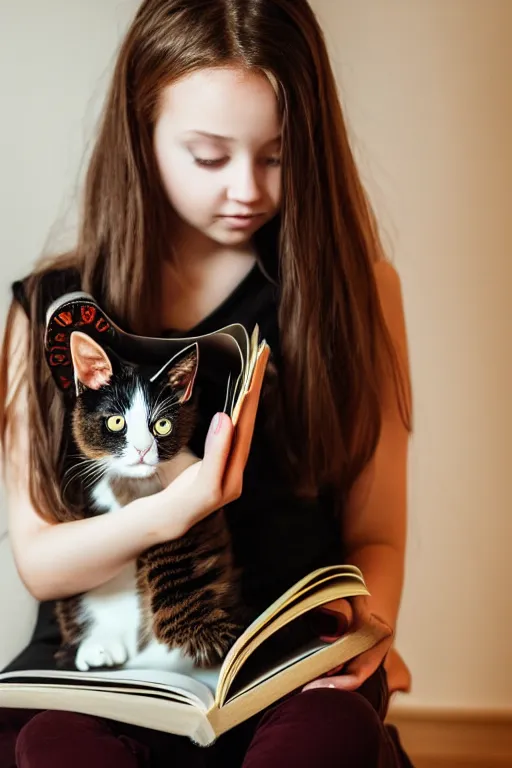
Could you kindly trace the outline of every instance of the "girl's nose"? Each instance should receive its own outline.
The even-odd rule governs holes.
[[[228,191],[228,195],[229,199],[246,205],[256,203],[261,197],[261,188],[257,173],[252,164],[247,163],[243,165],[239,165],[234,171]]]

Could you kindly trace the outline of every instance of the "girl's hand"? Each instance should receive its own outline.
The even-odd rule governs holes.
[[[190,466],[200,461],[198,457],[187,447],[185,447],[169,461],[159,464],[156,473],[163,489],[170,485],[182,472]]]
[[[238,471],[226,473],[234,432],[233,425],[228,415],[224,413],[217,413],[212,420],[205,444],[204,458],[200,460],[188,451],[178,456],[175,464],[170,464],[161,477],[162,483],[167,486],[157,494],[162,503],[160,513],[163,518],[162,534],[164,538],[174,538],[185,533],[194,525],[208,515],[239,497],[242,491],[242,484],[244,465],[239,467]],[[177,469],[182,471],[173,479]],[[172,510],[172,521],[170,515],[169,510]]]
[[[342,665],[331,670],[326,677],[317,679],[306,684],[302,689],[303,691],[322,687],[333,687],[342,690],[354,691],[360,687],[377,669],[383,661],[393,642],[393,630],[380,618],[370,611],[367,596],[357,596],[350,601],[342,599],[333,601],[322,608],[322,612],[339,616],[339,629],[335,635],[321,635],[322,639],[333,642],[351,626],[356,628],[362,624],[373,624],[386,633],[385,637],[372,648]]]

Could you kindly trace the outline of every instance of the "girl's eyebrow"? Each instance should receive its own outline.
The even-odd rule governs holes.
[[[186,133],[191,134],[215,140],[234,143],[236,140],[235,138],[221,135],[205,131],[197,130],[191,130]],[[280,134],[266,142],[266,145],[275,144],[280,144],[281,140],[281,134]]]

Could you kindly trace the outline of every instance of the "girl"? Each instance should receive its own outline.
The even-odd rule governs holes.
[[[354,603],[355,613],[395,628],[403,580],[409,407],[405,333],[398,276],[384,259],[374,220],[356,170],[322,34],[307,0],[144,0],[121,48],[86,181],[78,241],[72,253],[41,263],[28,278],[14,284],[3,347],[1,428],[9,503],[10,534],[17,567],[28,589],[42,602],[37,629],[31,644],[12,667],[47,664],[58,642],[51,612],[52,600],[91,589],[108,580],[148,546],[180,535],[204,516],[227,503],[236,560],[243,570],[243,600],[259,611],[305,573],[332,562],[352,562],[362,569],[373,597]],[[229,417],[220,415],[208,435],[202,460],[144,503],[144,515],[135,502],[117,513],[86,519],[54,524],[55,511],[62,508],[60,468],[63,462],[62,405],[41,355],[45,309],[54,298],[77,287],[94,294],[122,327],[138,334],[203,333],[233,321],[260,326],[272,349],[275,375],[268,377],[244,474],[225,487],[221,481],[233,431]],[[72,713],[3,712],[2,765],[32,768],[67,766],[245,766],[410,766],[394,731],[383,725],[389,694],[384,662],[391,642],[387,641],[226,734],[205,751],[177,737]],[[330,606],[331,618],[350,619],[351,606],[342,600]]]

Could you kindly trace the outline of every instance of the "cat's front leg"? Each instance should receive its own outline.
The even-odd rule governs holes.
[[[239,592],[238,579],[233,566],[229,533],[222,509],[195,525],[181,538],[158,545],[149,549],[139,561],[139,590],[144,597],[146,621],[153,636],[170,649],[181,648],[198,666],[207,667],[220,663],[242,629],[239,620]]]
[[[78,648],[75,660],[75,666],[80,671],[86,671],[97,668],[119,666],[125,664],[129,657],[129,650],[125,642],[122,637],[113,635],[109,636],[104,636],[92,634],[81,642]]]
[[[134,562],[127,565],[114,579],[82,596],[80,612],[84,620],[85,630],[81,636],[75,660],[75,666],[82,671],[99,667],[122,666],[130,658],[137,654],[140,622],[140,604],[136,586],[136,564]]]
[[[241,632],[241,626],[227,616],[215,620],[207,621],[198,625],[190,632],[188,637],[183,643],[182,650],[193,659],[195,664],[199,667],[210,667],[222,663],[227,653]]]

